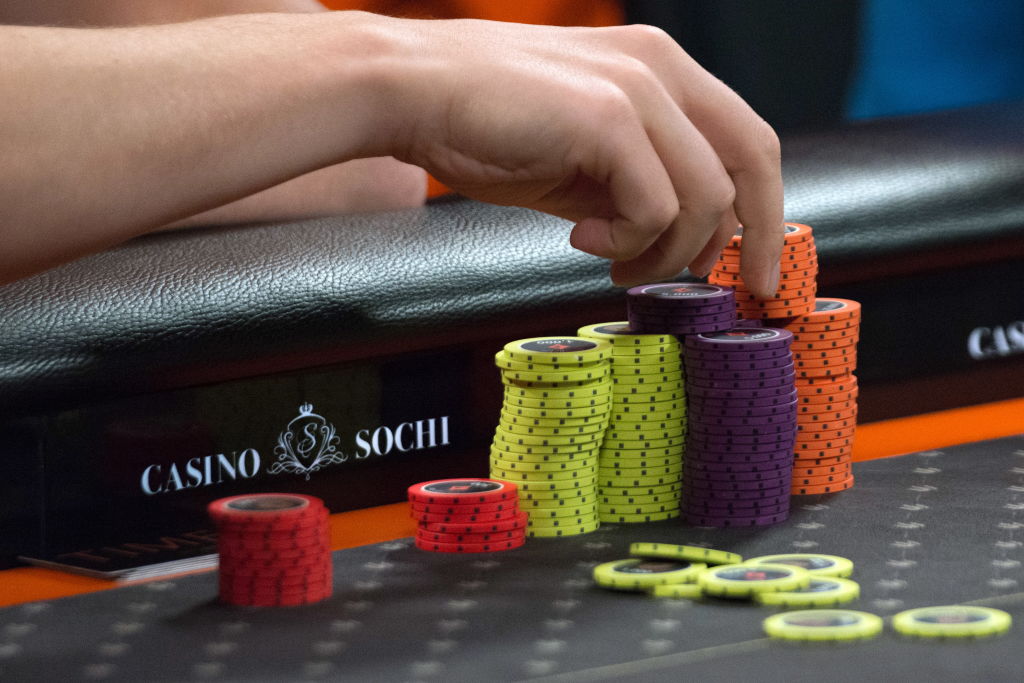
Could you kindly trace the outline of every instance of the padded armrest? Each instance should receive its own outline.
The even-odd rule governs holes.
[[[153,235],[0,289],[0,408],[6,415],[31,413],[103,399],[322,365],[355,358],[449,344],[475,335],[516,334],[515,320],[597,310],[622,298],[608,280],[606,262],[574,251],[568,244],[569,223],[530,211],[449,199],[415,211],[311,220],[289,224],[185,231]],[[830,268],[850,279],[882,259],[897,268],[933,253],[954,251],[959,257],[996,245],[995,259],[1024,244],[1024,107],[1020,104],[872,122],[783,140],[788,218],[814,226],[824,274]]]

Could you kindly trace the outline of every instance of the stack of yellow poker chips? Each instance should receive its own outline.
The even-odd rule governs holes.
[[[864,640],[876,637],[883,629],[883,620],[876,615],[861,611],[838,609],[812,609],[779,613],[764,620],[763,625],[765,632],[773,638],[798,641],[845,641]]]
[[[611,345],[605,341],[575,337],[542,337],[509,342],[494,358],[501,372],[504,394],[502,411],[490,450],[490,478],[516,483],[519,493],[520,507],[530,515],[526,535],[536,537],[568,536],[595,531],[599,525],[597,502],[598,455],[606,430],[611,409]]]
[[[627,322],[612,322],[586,326],[577,331],[580,337],[603,341],[611,346],[611,367],[612,396],[609,422],[600,453],[598,469],[598,512],[601,521],[620,523],[660,521],[679,516],[684,447],[686,428],[686,410],[680,344],[674,336],[665,334],[639,334],[632,331]]]
[[[986,607],[963,605],[950,605],[918,608],[900,612],[893,617],[892,626],[898,632],[904,635],[916,637],[956,638],[970,638],[985,637],[1000,634],[1009,630],[1012,624],[1012,616],[1005,611]]]

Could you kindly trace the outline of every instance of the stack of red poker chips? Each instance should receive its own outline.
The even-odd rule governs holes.
[[[428,481],[410,486],[408,492],[412,517],[418,521],[415,543],[418,548],[431,552],[474,553],[504,551],[523,546],[526,538],[528,515],[519,509],[517,486],[511,482],[489,479],[467,478]]]
[[[797,434],[792,487],[794,495],[812,495],[832,493],[853,487],[852,454],[856,423],[858,387],[854,372],[856,368],[856,346],[859,339],[861,308],[857,301],[834,298],[816,298],[814,310],[799,317],[773,323],[790,331],[794,335],[793,352],[797,375],[795,383],[798,394]]]
[[[218,530],[220,600],[228,604],[250,606],[294,606],[318,602],[332,596],[332,567],[328,512],[322,501],[314,497],[298,494],[268,493],[243,495],[220,499],[209,504],[208,511]]]
[[[740,275],[740,253],[742,241],[742,228],[738,229],[737,233],[720,255],[708,278],[710,283],[734,288],[738,315],[742,318],[778,319],[795,317],[812,311],[817,290],[816,280],[818,269],[816,249],[810,226],[794,223],[785,223],[785,240],[780,267],[780,277],[777,292],[771,299],[760,299],[748,290]]]

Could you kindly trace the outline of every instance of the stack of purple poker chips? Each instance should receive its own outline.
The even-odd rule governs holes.
[[[776,328],[736,327],[727,330],[690,336],[685,339],[684,360],[689,401],[686,457],[683,470],[683,516],[689,524],[718,527],[760,526],[778,523],[788,518],[796,431],[797,400],[791,351],[792,333]]]
[[[627,308],[630,327],[637,332],[686,335],[730,329],[736,322],[735,296],[733,288],[702,283],[661,283],[637,286],[627,291]]]

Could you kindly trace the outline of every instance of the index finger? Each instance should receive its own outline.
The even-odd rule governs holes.
[[[741,255],[741,274],[748,289],[756,295],[765,298],[774,295],[778,280],[778,267],[783,244],[784,218],[780,144],[774,130],[725,84],[706,71],[666,35],[646,31],[639,33],[631,46],[658,75],[677,104],[700,131],[719,157],[735,188],[734,211],[744,226],[744,237]]]
[[[704,103],[696,104],[691,117],[719,155],[736,188],[734,211],[745,230],[741,250],[741,276],[748,289],[757,296],[767,298],[774,294],[778,283],[779,265],[784,239],[783,187],[780,146],[775,132],[736,95],[719,83],[727,93],[718,93],[725,111],[724,124],[721,111],[713,118]]]

